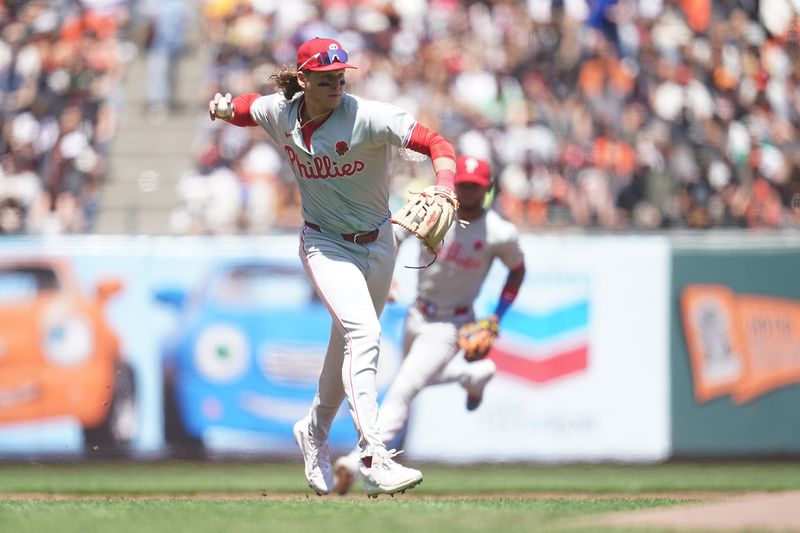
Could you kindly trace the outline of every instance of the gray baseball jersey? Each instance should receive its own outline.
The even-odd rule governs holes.
[[[420,299],[435,303],[438,309],[443,310],[465,307],[471,307],[480,290],[482,284],[495,257],[499,258],[510,270],[523,264],[524,256],[519,244],[518,232],[514,225],[504,219],[494,210],[486,210],[482,216],[462,228],[456,221],[446,235],[436,260],[431,266],[419,271],[418,294]],[[425,248],[421,247],[420,260],[421,264],[428,264],[434,257]],[[401,239],[411,234],[400,228],[395,230],[396,237]]]
[[[376,449],[384,448],[377,422],[378,409],[375,379],[379,354],[380,324],[378,319],[387,297],[394,268],[394,244],[390,227],[388,170],[392,147],[406,146],[416,124],[413,116],[398,107],[345,94],[326,121],[313,131],[309,148],[305,145],[298,112],[304,95],[299,94],[290,101],[278,93],[257,98],[250,106],[250,115],[283,150],[295,176],[301,196],[303,219],[322,228],[322,232],[305,226],[301,233],[300,257],[312,283],[330,311],[333,321],[331,336],[317,390],[309,414],[308,431],[323,443],[344,396],[348,399],[351,415],[359,433],[359,446],[365,456],[371,456]],[[380,227],[378,239],[363,245],[345,241],[340,234],[365,233]]]
[[[298,118],[298,111],[302,98],[301,94],[288,101],[279,93],[255,99],[249,113],[284,151],[297,180],[302,200],[303,218],[330,232],[347,234],[370,231],[380,226],[389,216],[389,188],[387,176],[392,146],[403,147],[408,141],[416,122],[412,115],[398,107],[345,94],[340,104],[326,121],[313,133],[310,150],[305,146]]]

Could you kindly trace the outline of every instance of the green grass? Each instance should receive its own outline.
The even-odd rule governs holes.
[[[463,531],[592,531],[592,518],[608,512],[672,505],[681,501],[681,492],[771,491],[800,489],[800,464],[790,462],[768,463],[673,463],[661,465],[470,466],[456,467],[423,464],[424,484],[405,495],[370,500],[363,496],[351,499],[314,497],[305,486],[301,462],[288,463],[162,462],[150,463],[0,463],[0,531],[20,533],[45,531],[76,532],[190,532],[311,531],[382,532],[433,531],[440,533]],[[92,499],[3,499],[3,494],[22,493],[92,496]],[[191,499],[197,493],[227,495],[226,499]],[[580,516],[589,521],[577,526],[569,521]],[[531,492],[549,493],[542,498],[524,497]],[[643,492],[657,497],[634,497]],[[502,497],[486,498],[488,492]]]
[[[248,499],[203,501],[177,498],[153,500],[114,499],[65,501],[0,501],[0,530],[12,532],[58,531],[62,533],[83,533],[95,531],[132,532],[235,532],[240,533],[269,531],[292,532],[362,531],[383,532],[435,531],[439,533],[469,531],[523,532],[561,529],[567,525],[566,519],[595,514],[669,504],[676,500],[662,499],[629,501],[621,499],[576,501],[565,499],[532,500],[519,498],[489,499],[391,499],[365,500],[331,499],[314,497],[308,499],[260,500]]]
[[[540,492],[623,493],[701,491],[742,491],[747,490],[770,491],[800,489],[800,462],[722,463],[670,463],[659,465],[583,465],[543,466],[493,465],[452,467],[436,465],[421,465],[426,480],[414,493],[426,495]],[[229,462],[75,463],[0,463],[0,493],[27,492],[88,494],[189,494],[210,492],[219,493],[307,493],[300,460],[288,463]]]

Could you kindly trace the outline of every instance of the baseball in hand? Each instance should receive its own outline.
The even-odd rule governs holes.
[[[218,102],[216,108],[216,115],[221,118],[227,118],[232,114],[232,109],[225,98],[221,98]]]

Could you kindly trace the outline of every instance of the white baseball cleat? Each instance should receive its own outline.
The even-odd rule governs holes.
[[[394,494],[414,487],[422,482],[423,476],[420,471],[402,466],[394,461],[393,457],[402,452],[382,449],[373,452],[371,467],[368,468],[362,464],[360,468],[361,472],[364,477],[364,490],[369,497],[376,498],[380,494]]]
[[[496,364],[488,358],[471,363],[469,366],[470,373],[467,379],[462,382],[462,386],[467,390],[467,399],[466,406],[467,410],[472,411],[478,408],[482,402],[485,387],[496,373]]]
[[[330,460],[330,451],[327,443],[320,444],[315,441],[308,430],[308,419],[304,418],[294,425],[293,433],[303,455],[305,466],[305,473],[309,487],[319,495],[328,495],[334,482]]]
[[[360,475],[360,468],[361,462],[358,448],[348,455],[342,456],[336,459],[333,466],[334,481],[333,490],[336,494],[345,495],[351,488]]]

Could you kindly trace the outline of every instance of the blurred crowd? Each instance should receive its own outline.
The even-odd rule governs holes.
[[[83,3],[71,0],[44,1],[0,1],[0,182],[0,234],[33,233],[85,233],[93,230],[99,208],[100,190],[108,170],[109,156],[121,107],[124,103],[121,82],[124,72],[125,51],[119,38],[119,28],[127,24],[129,11],[124,1],[110,0]]]
[[[491,161],[496,185],[492,198],[496,208],[523,229],[592,228],[611,231],[718,227],[773,228],[800,227],[800,0],[291,0],[94,0],[0,1],[0,233],[93,232],[118,122],[125,105],[122,83],[126,61],[147,48],[147,97],[149,117],[157,124],[173,104],[174,75],[191,16],[202,26],[200,52],[208,59],[202,94],[275,91],[268,77],[283,65],[293,65],[297,45],[313,36],[335,36],[345,45],[359,69],[348,73],[348,92],[397,104],[452,141],[458,152]],[[194,169],[181,177],[170,229],[176,233],[258,232],[299,226],[299,200],[291,171],[264,131],[202,120],[193,148]],[[408,192],[433,181],[430,165],[399,156],[393,163],[391,207],[401,206]],[[132,35],[137,13],[154,21],[145,36]]]
[[[799,2],[794,0],[392,0],[292,0],[206,0],[202,14],[210,61],[206,75],[207,93],[274,92],[269,77],[280,65],[293,63],[296,45],[313,36],[336,36],[349,51],[359,70],[348,72],[348,90],[357,95],[395,103],[414,113],[419,121],[449,137],[459,152],[490,160],[496,178],[495,207],[522,228],[597,228],[603,230],[730,227],[779,228],[800,226],[800,85]],[[197,169],[182,180],[183,207],[176,213],[176,229],[183,231],[249,231],[272,227],[297,227],[297,199],[290,171],[263,132],[209,123],[197,140]],[[393,175],[393,206],[401,205],[409,188],[433,180],[428,166],[398,158]],[[206,207],[215,191],[229,200],[209,218]]]

